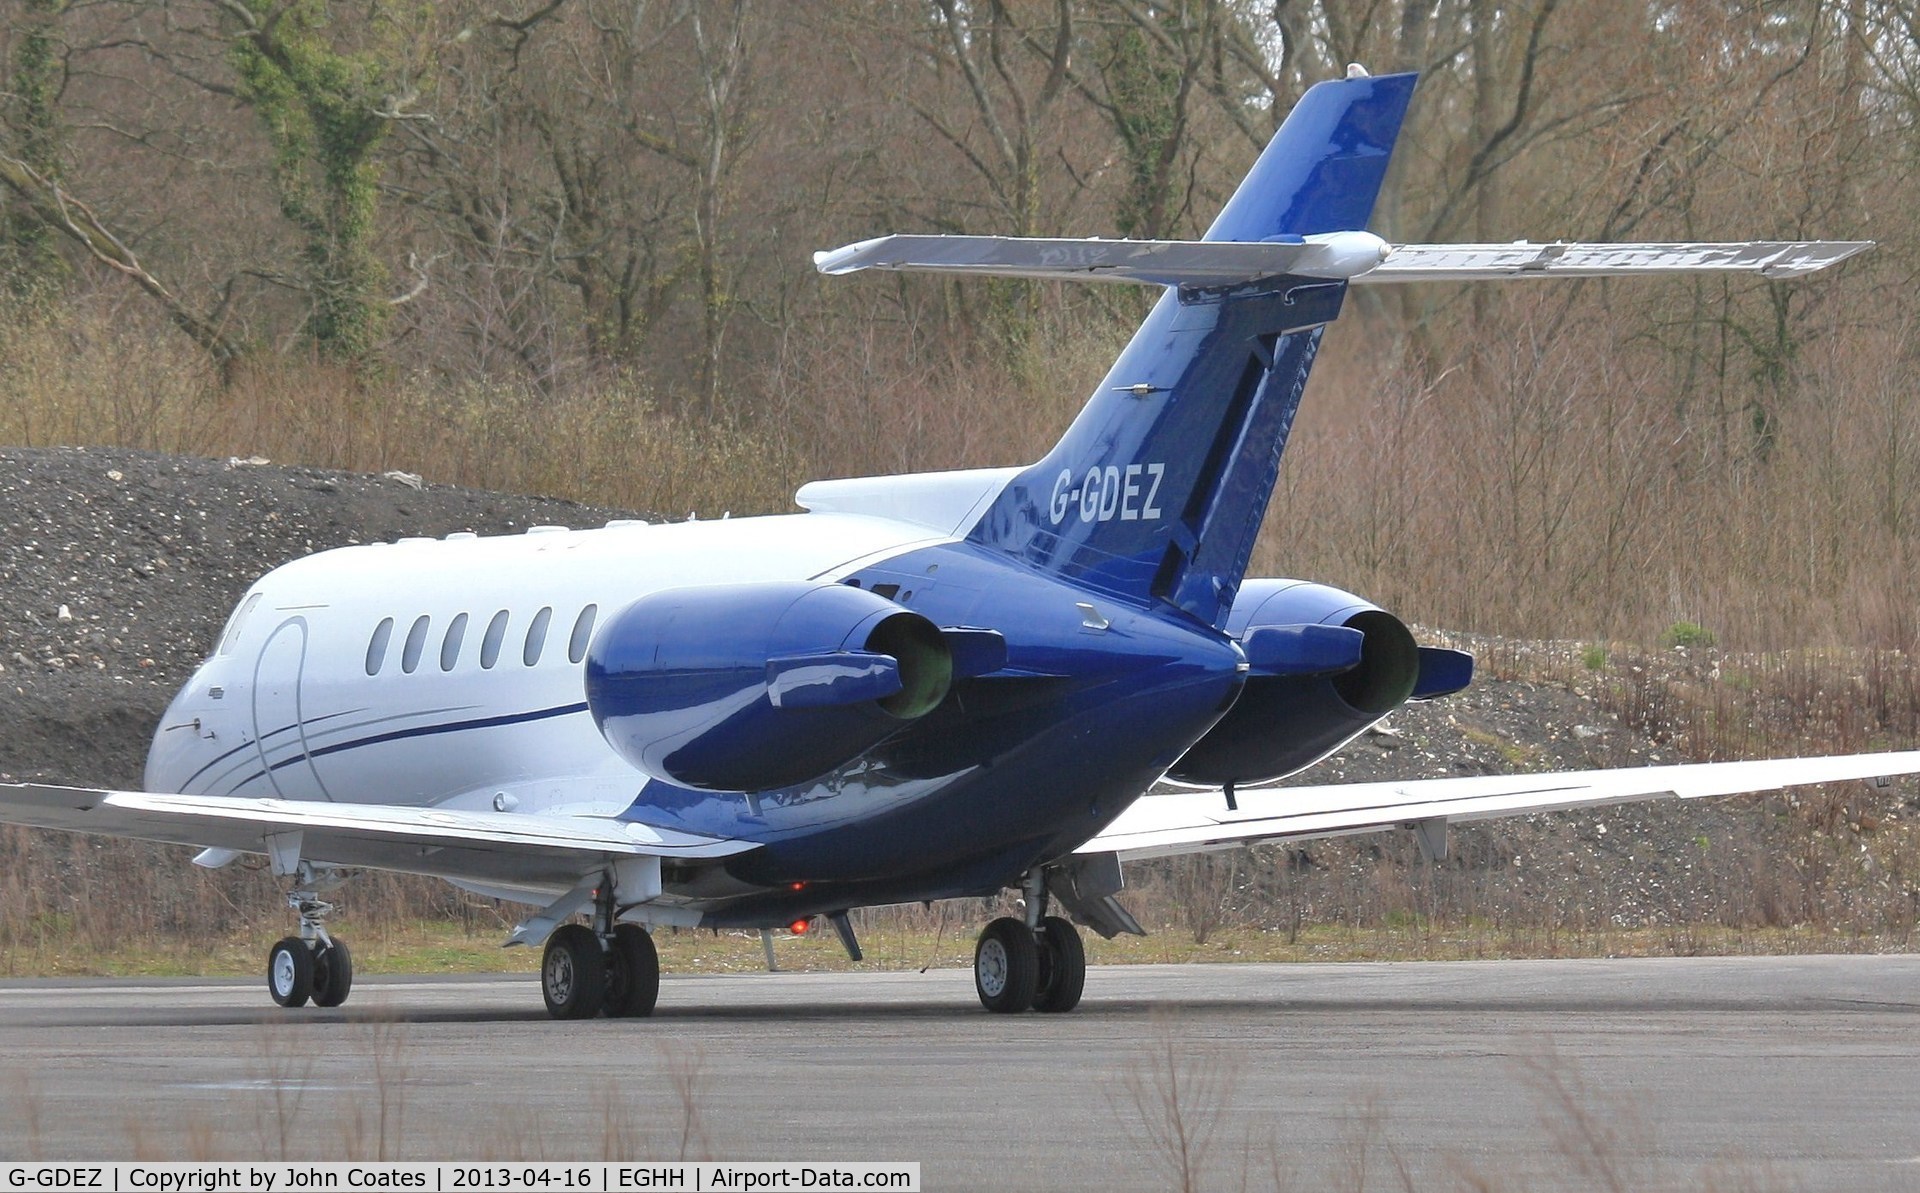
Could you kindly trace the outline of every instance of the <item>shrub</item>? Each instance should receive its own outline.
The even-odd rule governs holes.
[[[1662,645],[1670,647],[1712,647],[1716,641],[1713,633],[1697,623],[1682,621],[1674,623],[1663,632],[1660,639]]]

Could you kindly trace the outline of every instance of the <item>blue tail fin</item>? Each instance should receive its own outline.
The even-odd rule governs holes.
[[[1205,623],[1221,624],[1239,586],[1277,477],[1279,461],[1324,328],[1339,313],[1345,282],[1285,276],[1222,291],[1168,290],[1052,452],[1012,481],[969,535],[969,541],[1131,602],[1166,602]],[[1205,240],[1292,240],[1315,233],[1363,229],[1369,217],[1417,77],[1407,74],[1322,83],[1306,93],[1209,230]]]

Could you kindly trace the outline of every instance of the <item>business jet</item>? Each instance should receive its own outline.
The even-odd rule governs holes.
[[[1471,656],[1417,643],[1401,620],[1361,598],[1317,583],[1244,576],[1321,337],[1353,285],[1729,270],[1795,278],[1869,247],[1862,243],[1393,245],[1365,230],[1416,80],[1355,69],[1307,91],[1200,242],[891,235],[815,256],[822,273],[902,269],[1161,286],[1163,295],[1058,443],[1029,467],[818,481],[798,489],[798,515],[421,540],[330,550],[277,567],[252,586],[156,729],[140,792],[14,784],[0,787],[0,821],[200,846],[203,867],[260,854],[287,885],[300,928],[270,949],[267,987],[276,1004],[338,1006],[352,989],[352,954],[328,929],[329,891],[361,868],[429,875],[531,909],[507,943],[543,947],[542,996],[555,1018],[647,1016],[655,1006],[660,972],[650,927],[832,927],[852,959],[861,958],[850,909],[1020,891],[1024,914],[993,919],[976,941],[975,988],[989,1012],[1069,1012],[1081,1000],[1087,967],[1078,925],[1108,936],[1142,931],[1120,900],[1125,859],[1404,827],[1438,857],[1452,822],[1661,796],[1695,797],[1920,772],[1920,752],[1332,786],[1276,787],[1409,701],[1442,698],[1471,682]],[[1164,776],[1185,790],[1147,795]]]

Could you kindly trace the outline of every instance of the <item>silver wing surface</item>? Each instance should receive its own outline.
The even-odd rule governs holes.
[[[1747,272],[1777,279],[1799,277],[1824,269],[1873,246],[1867,241],[1808,242],[1461,244],[1410,244],[1395,246],[1380,265],[1350,279],[1357,284],[1424,281],[1492,280],[1535,277],[1577,278],[1643,275],[1682,272]]]
[[[611,819],[531,814],[465,812],[253,798],[239,799],[21,784],[0,784],[0,822],[269,855],[293,839],[298,858],[313,864],[406,872],[532,892],[570,890],[584,877],[629,858],[719,859],[756,848],[754,843],[673,832]]]
[[[1418,244],[1391,245],[1369,232],[1339,232],[1273,242],[1167,241],[896,234],[813,254],[817,270],[833,276],[871,269],[1198,287],[1237,286],[1284,275],[1349,280],[1357,284],[1427,281],[1493,280],[1534,277],[1597,277],[1696,272],[1742,272],[1787,279],[1815,272],[1873,246],[1868,241],[1680,243]]]
[[[1444,824],[1667,797],[1687,799],[1774,790],[1794,786],[1920,773],[1920,751],[1547,773],[1314,786],[1250,786],[1234,790],[1235,810],[1230,810],[1222,788],[1141,797],[1111,825],[1076,851],[1082,854],[1116,853],[1124,860],[1228,848],[1257,842],[1309,839],[1403,827],[1431,830]]]
[[[1298,242],[1205,242],[896,234],[814,254],[815,267],[823,274],[840,275],[866,269],[934,272],[1060,280],[1087,280],[1187,286],[1231,285],[1278,275],[1346,276],[1352,269],[1340,270],[1327,244]],[[1372,251],[1364,266],[1376,265],[1385,254],[1386,242],[1362,233]]]

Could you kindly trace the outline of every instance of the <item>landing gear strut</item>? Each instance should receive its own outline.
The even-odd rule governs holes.
[[[284,937],[269,950],[268,987],[272,999],[283,1008],[298,1008],[310,1000],[317,1006],[331,1008],[344,1004],[351,990],[354,972],[351,954],[344,942],[332,939],[324,922],[334,908],[318,896],[344,882],[346,876],[336,869],[317,870],[302,861],[296,871],[296,888],[288,894],[288,904],[300,917],[299,935]]]
[[[977,940],[975,962],[976,991],[985,1009],[997,1013],[1019,1013],[1030,1009],[1057,1014],[1075,1009],[1081,999],[1085,981],[1086,963],[1083,943],[1075,927],[1064,917],[1046,915],[1046,896],[1043,875],[1030,871],[1023,885],[1026,893],[1026,918],[1002,917],[990,922]]]
[[[586,1019],[605,1013],[609,1018],[650,1016],[658,997],[659,971],[657,951],[649,933],[637,924],[613,922],[616,911],[609,881],[595,900],[592,926],[569,924],[556,929],[548,939],[541,969],[543,998],[551,1015],[558,1019]]]

